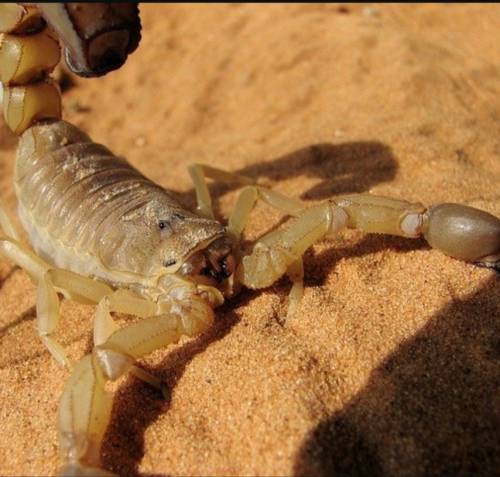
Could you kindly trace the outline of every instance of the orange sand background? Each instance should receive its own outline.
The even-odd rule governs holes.
[[[169,399],[130,377],[119,389],[103,454],[104,466],[124,475],[385,475],[389,476],[458,475],[492,475],[500,471],[500,282],[493,272],[456,261],[428,248],[424,242],[350,232],[314,246],[305,256],[306,292],[296,318],[284,321],[289,283],[286,279],[262,292],[245,292],[218,311],[217,325],[207,334],[153,354],[144,365],[169,383]],[[64,95],[65,116],[164,186],[172,188],[190,205],[194,203],[186,165],[194,161],[209,162],[258,178],[276,190],[316,202],[336,194],[366,191],[424,202],[459,201],[500,215],[500,5],[289,5],[142,5],[143,40],[123,69],[98,80],[81,80]],[[52,475],[61,464],[57,455],[56,410],[67,372],[59,368],[38,339],[35,330],[35,289],[24,272],[4,260],[0,261],[0,475]],[[64,302],[60,337],[74,360],[90,350],[93,307]],[[14,210],[12,178],[15,142],[2,123],[0,130],[1,195]],[[258,206],[247,237],[254,238],[277,222],[279,215],[265,206]],[[231,211],[238,193],[230,188],[213,187],[221,218]]]

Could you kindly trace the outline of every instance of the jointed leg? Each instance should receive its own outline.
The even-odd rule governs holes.
[[[237,203],[228,221],[227,232],[237,244],[240,240],[241,234],[247,224],[250,213],[259,199],[271,206],[291,216],[298,216],[305,206],[300,200],[287,197],[279,193],[263,187],[255,185],[252,179],[209,166],[195,163],[188,168],[196,190],[198,205],[198,211],[204,215],[213,218],[211,198],[205,179],[207,177],[222,182],[235,183],[248,186],[243,189],[238,198]],[[302,295],[303,285],[303,273],[302,260],[300,259],[291,266],[288,272],[293,282],[293,286],[290,294],[289,315],[294,310]]]
[[[2,199],[0,197],[0,232],[2,228],[7,237],[13,238],[19,242],[23,242],[22,241],[21,237]]]
[[[306,206],[302,201],[294,198],[287,197],[275,191],[256,185],[254,180],[246,177],[206,165],[194,164],[189,167],[189,171],[196,189],[198,210],[204,216],[213,218],[212,202],[205,178],[209,178],[222,182],[234,183],[246,186],[240,194],[234,209],[228,221],[227,231],[236,244],[240,241],[241,235],[248,221],[251,212],[259,199],[276,209],[288,215],[298,217]],[[293,284],[290,294],[290,301],[288,314],[292,313],[300,301],[303,289],[303,272],[302,259],[300,258],[289,267],[288,274],[292,280]]]
[[[70,368],[71,364],[67,357],[63,347],[56,341],[51,336],[56,330],[59,320],[59,299],[50,276],[50,266],[37,256],[24,245],[13,239],[4,237],[0,239],[0,253],[11,260],[26,271],[30,275],[34,282],[38,284],[37,297],[37,327],[40,338],[57,362]]]
[[[51,334],[55,332],[59,319],[59,299],[48,272],[50,266],[33,253],[28,247],[20,242],[20,235],[0,198],[0,225],[8,237],[0,237],[0,253],[13,261],[19,266],[25,269],[34,281],[38,283],[37,298],[37,327],[40,338],[57,362],[69,368],[71,365],[62,346],[52,338]]]
[[[50,273],[46,272],[38,284],[36,309],[37,317],[37,327],[39,336],[54,358],[58,363],[70,369],[73,365],[68,358],[65,349],[51,336],[56,330],[58,325],[60,316],[59,309],[59,298],[51,280]]]
[[[198,209],[204,216],[213,217],[210,195],[205,181],[206,177],[225,182],[234,182],[243,185],[247,185],[240,194],[234,210],[229,219],[227,229],[228,233],[237,244],[240,240],[241,234],[247,223],[250,214],[259,199],[286,214],[297,217],[305,209],[305,204],[300,200],[287,197],[279,193],[260,186],[254,185],[251,179],[208,166],[196,164],[189,168],[196,189],[198,204]],[[300,300],[303,288],[303,270],[302,261],[299,257],[289,268],[288,273],[293,282],[293,286],[290,295],[289,315],[293,311]]]
[[[121,290],[103,298],[99,304],[96,317],[94,334],[97,345],[92,352],[76,364],[71,377],[64,390],[59,411],[59,429],[60,445],[66,461],[66,466],[62,471],[63,475],[111,475],[99,469],[100,462],[99,454],[103,436],[110,419],[111,395],[105,389],[105,382],[117,379],[130,371],[149,382],[156,379],[141,369],[133,367],[135,360],[159,348],[178,341],[182,334],[193,336],[206,330],[213,321],[213,311],[209,305],[200,298],[193,297],[187,302],[175,302],[162,307],[150,302],[131,296],[125,296]],[[130,312],[134,310],[147,313],[154,308],[162,314],[149,317],[120,329],[113,322],[109,313],[118,303],[121,311]],[[133,304],[129,310],[124,310],[122,297]]]
[[[302,256],[290,265],[287,271],[288,276],[292,282],[292,286],[291,290],[289,294],[289,301],[287,313],[287,319],[290,319],[293,315],[301,300],[303,295],[303,279],[304,273]]]
[[[303,202],[297,199],[287,197],[275,191],[259,186],[248,186],[243,189],[239,196],[233,212],[228,221],[228,225],[227,229],[229,234],[238,242],[242,232],[247,224],[249,216],[256,203],[259,199],[276,209],[288,215],[297,217],[306,206]]]
[[[271,206],[291,216],[298,216],[300,212],[305,206],[303,202],[297,199],[287,197],[279,193],[263,187],[256,185],[254,180],[245,176],[229,172],[210,166],[202,164],[192,164],[188,169],[194,184],[196,192],[199,212],[208,217],[213,218],[212,204],[210,194],[206,182],[206,178],[225,183],[233,183],[246,186],[240,194],[233,213],[228,222],[228,231],[235,239],[239,239],[242,231],[247,223],[249,214],[259,199]]]
[[[68,358],[65,349],[51,336],[56,331],[59,321],[60,316],[59,309],[59,299],[56,292],[60,292],[69,297],[80,302],[93,304],[98,302],[103,297],[112,293],[111,289],[108,285],[74,273],[66,270],[52,268],[46,272],[38,283],[37,302],[37,315],[38,331],[42,340],[56,360],[63,365],[71,368],[72,364]]]
[[[197,211],[206,217],[210,218],[214,218],[211,197],[206,182],[206,178],[210,178],[217,181],[228,183],[234,183],[242,185],[247,185],[255,183],[252,179],[203,164],[193,164],[188,167],[196,192],[197,200]]]
[[[71,366],[64,349],[53,337],[59,322],[59,300],[57,292],[61,292],[67,296],[85,303],[97,303],[103,296],[112,293],[111,288],[104,284],[65,270],[55,269],[39,257],[25,245],[12,238],[0,237],[0,254],[11,260],[26,271],[37,285],[37,327],[40,338],[57,362],[67,367]]]
[[[40,338],[57,362],[69,368],[71,364],[64,349],[51,335],[56,331],[59,320],[59,299],[56,291],[71,295],[70,289],[77,290],[74,297],[90,293],[90,289],[102,290],[102,286],[90,279],[62,270],[52,269],[50,265],[39,257],[25,244],[20,241],[18,232],[3,203],[0,198],[0,225],[7,235],[7,237],[0,236],[0,253],[24,269],[38,286],[37,293],[37,327]],[[95,303],[95,295],[93,300],[79,300]],[[105,285],[107,294],[112,291]]]
[[[86,356],[76,364],[63,392],[59,409],[58,420],[59,441],[66,463],[60,472],[61,476],[107,476],[116,475],[99,468],[100,458],[100,445],[110,419],[112,406],[112,395],[105,390],[105,378],[93,354]],[[86,461],[83,466],[81,461]]]
[[[50,267],[49,265],[34,253],[25,245],[12,238],[0,235],[0,254],[14,262],[15,264],[24,269],[36,284]]]
[[[101,299],[96,310],[96,314],[94,324],[94,346],[98,346],[104,344],[113,333],[120,329],[111,316],[110,312],[122,312],[144,318],[156,315],[160,312],[160,306],[156,303],[150,302],[140,298],[131,292],[122,289],[114,292],[112,294]],[[143,381],[164,392],[163,383],[158,378],[133,364],[130,372]]]

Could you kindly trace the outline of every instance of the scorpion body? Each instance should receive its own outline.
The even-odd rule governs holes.
[[[286,274],[293,280],[288,313],[292,313],[301,297],[303,270],[302,255],[312,244],[346,227],[413,238],[424,236],[430,245],[453,257],[498,270],[500,266],[500,219],[485,212],[458,204],[440,204],[427,208],[419,203],[364,194],[334,198],[312,206],[260,186],[251,179],[197,164],[190,168],[199,204],[195,213],[185,209],[169,193],[74,126],[61,120],[60,91],[49,76],[60,56],[53,29],[65,45],[65,58],[74,71],[83,76],[97,76],[120,66],[138,45],[140,24],[136,7],[100,4],[29,4],[22,7],[11,4],[0,7],[0,30],[5,33],[0,42],[0,79],[5,86],[4,117],[11,130],[20,136],[15,169],[15,187],[19,204],[19,216],[35,252],[23,240],[5,208],[0,203],[0,253],[25,269],[37,285],[37,321],[39,336],[57,361],[72,370],[60,402],[58,424],[61,453],[64,460],[63,475],[110,475],[100,468],[100,448],[110,417],[112,398],[105,385],[130,372],[160,389],[160,381],[135,365],[136,360],[161,347],[177,342],[182,335],[194,336],[206,330],[215,319],[214,309],[244,286],[255,289],[267,287]],[[69,299],[97,305],[94,326],[94,347],[92,352],[73,364],[55,338],[59,317],[59,293]],[[257,199],[296,219],[291,225],[268,233],[249,246],[241,246],[241,235]],[[245,185],[226,226],[214,219],[205,177]],[[119,329],[111,317],[111,311],[133,314],[142,319]]]
[[[117,378],[130,368],[152,384],[159,385],[155,379],[132,365],[132,361],[167,343],[176,342],[183,334],[194,335],[204,331],[214,320],[213,308],[225,300],[215,286],[224,282],[233,272],[232,263],[227,261],[231,253],[231,242],[223,226],[213,219],[200,216],[185,209],[165,190],[147,179],[123,159],[116,157],[104,146],[92,142],[86,134],[65,121],[49,121],[29,128],[20,138],[15,171],[15,187],[19,203],[19,216],[35,251],[45,263],[39,262],[45,274],[54,274],[44,283],[71,298],[86,302],[101,302],[101,325],[95,329],[95,339],[107,344],[92,356],[76,365],[76,382],[91,382],[93,410],[74,413],[72,408],[75,389],[69,388],[61,410],[60,435],[62,446],[67,448],[68,466],[62,474],[85,472],[79,461],[98,462],[99,443],[110,409],[104,390],[104,380]],[[108,310],[121,308],[127,302],[137,306],[136,313],[145,317],[155,316],[145,334],[131,329],[113,345],[110,340],[114,327]],[[93,277],[91,293],[83,296],[63,283],[70,277],[62,269],[74,272],[74,278],[82,276]],[[49,337],[52,326],[39,321],[42,338],[57,359],[72,367],[61,346]],[[97,423],[91,421],[92,414],[101,415]],[[52,313],[56,313],[54,295],[52,301]],[[127,351],[123,353],[123,338],[127,343]],[[44,305],[39,303],[39,312],[42,316]]]
[[[31,128],[21,136],[16,166],[15,185],[19,203],[19,216],[36,252],[54,266],[104,280],[115,287],[127,285],[150,299],[154,296],[147,291],[158,285],[159,278],[165,271],[178,270],[181,260],[198,247],[203,246],[224,234],[223,226],[215,220],[202,217],[185,210],[168,192],[146,178],[123,159],[116,157],[104,146],[91,142],[87,135],[69,124],[62,121]]]

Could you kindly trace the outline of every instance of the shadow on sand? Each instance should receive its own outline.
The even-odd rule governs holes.
[[[494,275],[476,292],[465,299],[454,300],[446,306],[415,336],[403,344],[373,372],[366,387],[339,412],[320,423],[306,439],[297,456],[295,467],[296,476],[429,476],[487,476],[500,475],[500,312],[498,305],[500,282]]]
[[[273,160],[265,161],[232,171],[253,178],[265,179],[275,182],[296,177],[319,178],[321,181],[301,194],[302,200],[323,200],[335,195],[364,192],[377,184],[392,180],[395,176],[398,166],[392,151],[388,146],[376,141],[360,141],[341,144],[318,144],[312,145]],[[214,201],[225,193],[236,188],[232,184],[210,183],[209,188]],[[187,192],[175,194],[183,204],[194,205],[194,189]]]

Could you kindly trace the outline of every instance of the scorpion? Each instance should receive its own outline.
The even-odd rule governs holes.
[[[82,77],[100,76],[120,67],[140,43],[140,19],[137,4],[2,4],[0,8],[0,79],[4,87],[3,111],[6,124],[19,138],[15,170],[15,184],[19,217],[32,246],[23,239],[4,204],[0,203],[0,253],[25,270],[37,286],[36,306],[38,335],[57,362],[71,371],[60,401],[58,416],[59,445],[64,464],[60,475],[115,475],[100,466],[100,449],[110,418],[113,395],[105,385],[129,373],[161,389],[160,380],[137,365],[137,360],[157,349],[176,342],[184,335],[191,337],[204,333],[215,320],[214,310],[242,288],[259,289],[268,287],[287,274],[292,281],[288,313],[293,314],[303,292],[303,254],[311,245],[346,228],[412,238],[424,237],[430,246],[457,259],[500,271],[500,219],[486,212],[465,205],[446,203],[429,206],[366,193],[336,197],[312,206],[259,185],[252,179],[198,163],[189,168],[196,192],[197,208],[193,213],[178,203],[170,192],[152,182],[132,166],[62,118],[60,89],[50,75],[59,62],[61,41],[68,67]],[[54,336],[58,326],[60,297],[96,306],[92,351],[74,364]],[[268,232],[248,246],[240,240],[253,208],[259,199],[293,219],[291,225]],[[243,188],[226,226],[215,220],[206,179],[233,182]],[[120,329],[111,316],[114,311],[136,316],[141,319]]]

